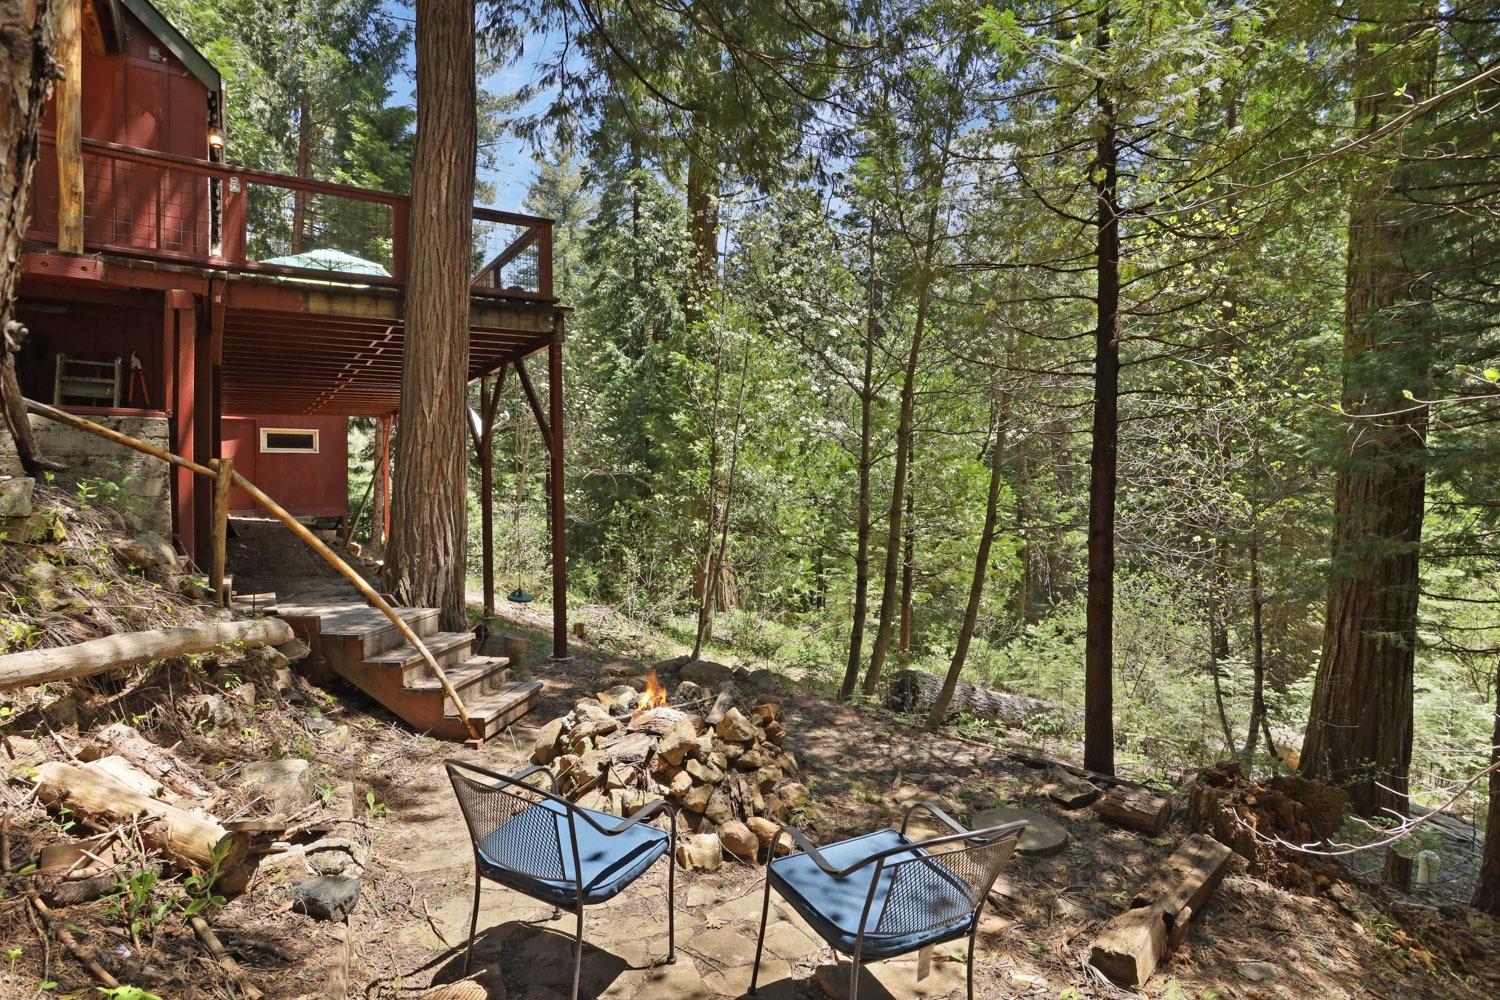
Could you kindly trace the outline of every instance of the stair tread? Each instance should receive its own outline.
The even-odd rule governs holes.
[[[455,689],[460,689],[467,685],[499,671],[503,671],[510,663],[506,657],[475,657],[466,660],[451,668],[445,667],[445,674]],[[403,691],[418,692],[442,691],[441,685],[435,676],[421,678],[414,682],[403,685]]]
[[[510,682],[491,692],[487,692],[481,696],[465,702],[465,707],[470,717],[477,721],[490,719],[533,697],[540,692],[542,685],[540,681],[516,681]],[[457,713],[450,704],[445,709],[445,718],[459,718]]]
[[[387,651],[365,658],[364,663],[368,666],[403,666],[422,659],[421,653],[411,643],[404,643]],[[450,651],[466,643],[472,643],[474,634],[467,632],[440,632],[422,639],[423,643],[434,656]]]
[[[324,636],[360,638],[370,636],[395,627],[383,613],[373,608],[357,608],[337,611],[322,616],[320,633]],[[399,617],[408,622],[418,621],[437,614],[437,609],[425,608],[397,608],[396,611]]]

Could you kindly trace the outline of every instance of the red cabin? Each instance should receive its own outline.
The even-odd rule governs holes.
[[[408,200],[405,196],[232,166],[233,137],[223,133],[220,73],[146,0],[57,0],[65,9],[59,51],[64,73],[44,120],[17,314],[30,332],[18,360],[25,395],[118,427],[203,463],[221,455],[294,514],[343,518],[347,513],[347,418],[372,415],[387,438],[399,409]],[[564,310],[552,295],[551,222],[546,219],[475,208],[469,378],[484,379],[515,365],[529,393],[523,359],[546,349],[554,391],[560,390]],[[209,489],[190,473],[131,461],[78,433],[34,418],[44,446],[70,463],[70,475],[119,479],[141,519],[173,534],[189,556],[208,549]],[[549,440],[543,403],[531,397]],[[561,487],[553,504],[560,523]]]

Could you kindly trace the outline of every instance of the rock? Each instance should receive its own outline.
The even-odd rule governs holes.
[[[294,638],[288,642],[276,647],[275,651],[281,654],[289,663],[294,664],[306,659],[311,653],[310,647],[300,639]]]
[[[692,681],[681,681],[677,686],[674,692],[674,701],[679,704],[699,701],[705,699],[707,695],[703,688],[698,684]]]
[[[1018,853],[1035,857],[1046,857],[1055,855],[1063,851],[1070,841],[1070,835],[1064,826],[1054,818],[1033,810],[1007,806],[997,806],[976,813],[970,818],[969,829],[978,830],[1024,819],[1028,824],[1016,848]]]
[[[685,770],[680,770],[670,779],[669,790],[673,797],[680,800],[692,790],[694,783],[691,775]]]
[[[778,796],[788,809],[793,811],[803,808],[809,801],[809,793],[805,785],[798,782],[786,782],[778,790]]]
[[[696,781],[707,784],[717,784],[724,779],[724,771],[708,762],[689,760],[684,766],[687,773]]]
[[[530,758],[533,763],[543,765],[550,763],[557,755],[558,748],[562,735],[565,723],[563,718],[556,718],[537,731],[534,741],[532,753]]]
[[[713,792],[705,809],[705,814],[709,821],[717,825],[721,825],[735,819],[734,798],[728,785],[722,784],[713,788]]]
[[[684,664],[678,673],[679,681],[691,681],[706,688],[716,688],[723,682],[733,677],[733,671],[725,665],[713,661],[697,660]]]
[[[772,703],[761,703],[752,707],[750,717],[759,725],[764,727],[780,719],[781,711],[780,705]]]
[[[597,742],[598,738],[615,733],[619,728],[619,720],[613,717],[608,717],[601,719],[593,719],[580,723],[569,735],[569,740],[575,742],[585,739],[591,739]]]
[[[0,517],[25,517],[31,515],[33,511],[32,499],[35,485],[34,479],[27,477],[0,478]]]
[[[771,756],[759,747],[752,747],[735,760],[735,767],[740,770],[749,771],[757,771],[774,763]]]
[[[345,838],[325,838],[305,846],[304,857],[307,865],[320,876],[352,875],[365,865],[365,851],[352,841]]]
[[[1236,970],[1242,977],[1251,982],[1262,983],[1272,981],[1280,975],[1280,970],[1275,964],[1259,961],[1244,961],[1236,963]]]
[[[247,763],[239,770],[238,787],[250,797],[260,797],[262,801],[260,811],[269,814],[276,813],[290,815],[305,806],[311,799],[314,791],[309,762],[301,757]]]
[[[229,690],[228,696],[239,701],[248,708],[253,709],[256,703],[257,695],[255,685],[249,682],[245,682]]]
[[[118,561],[141,570],[152,570],[165,566],[170,567],[176,565],[176,553],[170,543],[161,536],[149,531],[142,531],[133,538],[123,538],[116,540],[112,546],[114,554]]]
[[[785,678],[779,672],[766,668],[761,668],[750,672],[746,680],[749,686],[760,689],[776,691],[785,689],[787,685]]]
[[[359,897],[361,885],[359,879],[346,876],[321,876],[313,878],[300,880],[292,884],[293,907],[298,911],[321,920],[342,920],[352,911]]]
[[[181,698],[178,703],[194,721],[219,726],[233,725],[236,717],[232,703],[224,696],[213,694],[199,694]]]
[[[599,671],[600,681],[617,678],[623,679],[641,676],[642,672],[639,666],[622,661],[616,661],[602,666]]]
[[[572,711],[573,720],[579,723],[592,720],[607,720],[611,718],[606,707],[595,698],[586,698],[578,700]]]
[[[718,835],[722,846],[728,853],[745,861],[754,861],[759,853],[760,842],[756,834],[752,832],[746,824],[734,819],[719,826]]]
[[[753,741],[758,733],[758,727],[741,713],[738,708],[730,708],[714,729],[723,740],[743,743]]]
[[[761,816],[754,816],[745,822],[747,827],[753,832],[762,848],[768,848],[781,828],[776,822]],[[792,852],[792,843],[789,837],[783,836],[777,847],[777,855],[785,855]]]
[[[699,749],[699,738],[691,721],[687,719],[681,719],[662,737],[657,746],[657,754],[672,764],[679,765],[689,753],[697,753]]]
[[[680,800],[684,809],[699,813],[705,812],[714,793],[714,787],[706,784],[700,784],[692,787]]]
[[[601,700],[608,699],[608,707],[611,714],[617,716],[630,714],[640,697],[635,688],[625,684],[618,684],[601,693]]]
[[[721,841],[717,834],[709,833],[680,838],[677,850],[677,863],[684,868],[708,872],[715,871],[722,866],[723,858]]]
[[[1050,798],[1067,808],[1081,808],[1090,804],[1100,796],[1101,790],[1090,781],[1076,776],[1058,767],[1053,767],[1049,774],[1050,782],[1041,789]]]

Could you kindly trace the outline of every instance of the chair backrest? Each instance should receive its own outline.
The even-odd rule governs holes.
[[[451,760],[446,766],[474,846],[492,864],[540,880],[561,881],[567,878],[564,857],[578,858],[572,804],[530,783]],[[564,843],[557,819],[560,813],[566,813],[569,843]],[[576,880],[580,866],[572,865]]]
[[[1011,856],[1025,827],[1024,821],[956,836],[948,835],[913,845],[914,856],[897,855],[898,860],[884,861],[881,866],[891,879],[878,917],[867,912],[874,899],[874,885],[863,922],[864,937],[901,937],[922,933],[976,918],[997,877]],[[877,869],[876,886],[883,873]]]

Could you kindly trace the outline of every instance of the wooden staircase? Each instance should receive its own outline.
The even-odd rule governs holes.
[[[420,654],[384,615],[370,607],[339,607],[317,615],[317,649],[326,665],[342,678],[375,699],[414,728],[442,739],[464,740],[471,738],[454,705]],[[506,658],[474,655],[472,633],[439,632],[439,611],[429,608],[402,608],[397,612],[422,640],[442,668],[482,738],[491,738],[535,706],[542,686],[538,681],[511,681]]]

